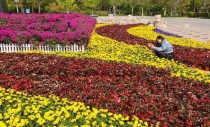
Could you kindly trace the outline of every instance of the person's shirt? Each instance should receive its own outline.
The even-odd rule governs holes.
[[[161,45],[161,47],[154,47],[153,50],[161,52],[163,51],[165,53],[169,53],[173,52],[173,46],[165,39],[164,39]]]

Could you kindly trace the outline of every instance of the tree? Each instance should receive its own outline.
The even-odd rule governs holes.
[[[68,14],[68,12],[73,10],[78,7],[75,5],[73,5],[75,1],[76,0],[55,0],[55,2],[51,3],[50,11],[58,11],[58,10],[62,12],[67,12]]]
[[[197,12],[201,11],[202,3],[203,0],[191,0],[191,11]]]
[[[41,6],[45,3],[50,1],[46,0],[35,0],[36,5],[37,3],[38,9],[38,13],[41,13]]]
[[[136,0],[136,4],[140,6],[141,8],[141,13],[143,17],[144,15],[144,10],[147,5],[152,1],[150,0]]]
[[[99,5],[101,0],[84,0],[83,6],[87,9],[96,10],[98,9]]]
[[[7,1],[5,0],[1,0],[0,3],[0,12],[7,12],[8,10],[7,5]]]
[[[176,5],[179,12],[179,15],[183,14],[181,13],[183,12],[187,12],[188,10],[189,5],[190,7],[190,0],[178,0],[177,5]]]
[[[109,0],[100,0],[100,2],[98,6],[99,6],[99,9],[104,10],[109,10],[110,6],[111,6],[109,2]]]
[[[125,1],[121,0],[110,0],[109,2],[110,4],[113,8],[113,14],[116,15],[116,8],[121,5],[123,5],[121,4]]]
[[[173,12],[176,11],[178,1],[177,3],[177,0],[166,0],[168,1],[164,4],[166,4],[166,8],[164,9],[167,9],[167,7],[170,11],[170,15],[173,16]]]
[[[202,6],[203,4],[202,9],[202,10],[208,13],[210,8],[210,0],[202,0]]]
[[[167,10],[171,9],[170,8],[170,6],[168,0],[160,0],[160,2],[163,8],[164,12],[164,14],[162,15],[166,16],[167,14]]]
[[[45,10],[42,10],[46,8],[44,7],[50,6],[48,5],[56,0],[20,0],[20,1],[22,4],[22,9],[25,10],[25,8],[31,7],[32,8],[32,12],[35,7],[38,11],[38,13],[42,13],[40,12]]]
[[[136,0],[127,0],[126,3],[127,4],[131,7],[131,13],[133,16],[134,12],[134,8],[136,7]]]

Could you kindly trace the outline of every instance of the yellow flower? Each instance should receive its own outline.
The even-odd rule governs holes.
[[[37,121],[38,124],[41,125],[42,125],[46,122],[45,119],[41,118],[40,117]]]
[[[20,120],[19,117],[16,117],[13,122],[15,124],[17,124],[19,121]]]
[[[11,96],[8,96],[4,99],[7,100],[11,100]]]
[[[36,117],[34,115],[30,115],[27,117],[31,120],[34,120]]]
[[[55,125],[59,123],[60,119],[58,116],[55,121],[54,120],[53,125]]]
[[[126,124],[122,121],[119,121],[120,126],[121,125],[123,125]]]
[[[0,121],[0,127],[7,127],[5,123],[2,121]]]
[[[106,118],[106,114],[101,114],[99,115],[103,118]]]
[[[76,119],[71,119],[70,122],[74,123],[75,121],[76,123]]]
[[[92,127],[89,125],[83,125],[80,127]]]
[[[105,122],[101,122],[100,124],[102,127],[106,127],[107,126]]]
[[[93,121],[92,124],[94,126],[98,123],[95,121]]]
[[[29,121],[26,119],[21,119],[19,123],[16,124],[16,127],[23,127],[28,124]]]
[[[109,117],[113,115],[113,113],[109,112],[108,115]]]
[[[55,116],[53,111],[49,110],[51,111],[45,112],[44,117],[45,119],[49,121],[53,121]]]
[[[147,127],[148,125],[148,123],[146,122],[144,122],[144,125]]]
[[[84,121],[87,122],[85,123],[89,125],[90,123],[90,121],[89,120]]]

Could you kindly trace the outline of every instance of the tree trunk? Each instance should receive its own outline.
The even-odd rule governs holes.
[[[34,12],[34,8],[32,4],[32,11],[31,9],[32,13]]]
[[[164,16],[166,16],[167,12],[167,11],[166,7],[164,11]]]
[[[16,10],[18,14],[19,12],[18,3],[16,1],[15,6],[16,4]]]
[[[25,13],[25,8],[21,8],[21,13]]]
[[[7,3],[7,1],[5,0],[1,0],[0,3],[0,12],[8,12]]]
[[[142,6],[141,13],[142,11],[142,16],[144,16],[144,8]]]
[[[113,14],[115,17],[116,13],[116,6],[113,6]]]
[[[41,5],[42,4],[38,3],[38,13],[41,13]]]
[[[194,12],[196,12],[196,2],[197,4],[196,0],[194,0]]]
[[[171,10],[171,16],[173,16],[173,12]]]
[[[135,6],[131,5],[132,13],[133,16],[134,14],[134,7]]]

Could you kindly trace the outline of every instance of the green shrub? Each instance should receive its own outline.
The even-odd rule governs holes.
[[[183,12],[183,15],[190,17],[194,17],[195,18],[199,17],[204,18],[208,18],[210,15],[209,13],[205,12],[186,12],[188,13]]]
[[[98,11],[97,10],[96,15],[101,16],[108,16],[109,14],[109,12],[107,11]]]
[[[208,17],[208,13],[206,12],[196,12],[194,16],[195,17],[200,17],[207,18]]]
[[[194,17],[195,13],[196,12],[188,12],[187,15],[189,17]]]

